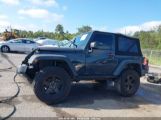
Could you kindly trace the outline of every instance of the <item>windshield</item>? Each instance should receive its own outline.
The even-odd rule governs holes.
[[[86,45],[88,41],[88,38],[87,40],[89,33],[87,33],[76,37],[64,46],[63,47],[77,48],[80,49],[85,49]]]

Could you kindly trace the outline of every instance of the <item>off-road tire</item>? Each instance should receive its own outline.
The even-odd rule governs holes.
[[[132,70],[128,69],[128,70],[123,71],[118,80],[116,84],[117,84],[117,90],[121,96],[126,97],[130,97],[134,95],[137,91],[139,89],[140,83],[140,77],[138,73],[134,70]]]
[[[56,104],[61,102],[65,100],[65,99],[68,95],[70,93],[71,87],[71,79],[67,72],[62,68],[56,67],[47,67],[43,69],[38,73],[37,73],[34,80],[35,80],[34,91],[36,95],[39,99],[47,104],[51,105],[52,104]],[[62,87],[60,91],[60,93],[52,94],[48,94],[44,92],[43,82],[44,82],[50,77],[55,77],[59,78],[62,82]]]

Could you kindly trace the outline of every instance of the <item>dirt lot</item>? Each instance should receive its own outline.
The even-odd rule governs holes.
[[[130,98],[126,98],[120,97],[115,91],[106,90],[101,86],[95,83],[88,82],[74,83],[71,92],[68,98],[65,102],[58,105],[49,106],[39,101],[33,93],[33,89],[30,83],[22,76],[17,76],[17,80],[21,89],[19,96],[12,102],[17,106],[17,110],[13,117],[161,117],[161,85],[151,84],[146,82],[144,78],[141,79],[141,86],[139,90],[135,96]],[[21,63],[25,56],[24,54],[6,54],[5,57],[0,55],[0,69],[1,69],[13,66],[13,69],[8,71],[0,71],[0,99],[5,97],[10,96],[15,93],[17,89],[13,82],[13,77],[15,73],[16,68],[15,67]],[[0,117],[4,117],[12,111],[12,108],[6,105],[0,104]],[[150,70],[153,72],[161,72],[159,69],[151,68]]]

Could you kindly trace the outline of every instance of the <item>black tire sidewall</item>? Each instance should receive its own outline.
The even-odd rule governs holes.
[[[42,101],[48,104],[51,104],[58,103],[64,100],[68,95],[70,91],[71,87],[71,81],[70,77],[64,69],[57,67],[48,67],[46,68],[45,68],[38,73],[35,78],[35,82],[34,89],[36,96]],[[44,93],[43,88],[43,81],[48,78],[48,77],[53,76],[53,75],[59,77],[59,79],[63,80],[63,89],[60,93],[55,95],[51,95]]]
[[[121,74],[120,79],[119,85],[120,84],[119,88],[119,92],[122,96],[127,97],[133,96],[137,91],[139,89],[140,83],[140,77],[138,73],[134,70],[126,70]],[[133,90],[131,91],[130,92],[125,89],[125,82],[126,78],[130,73],[131,77],[132,75],[134,79],[135,77],[135,84]]]
[[[10,48],[6,45],[3,45],[1,48],[1,52],[6,52],[6,53],[10,52]],[[3,48],[6,47],[8,48],[8,51],[3,51]]]

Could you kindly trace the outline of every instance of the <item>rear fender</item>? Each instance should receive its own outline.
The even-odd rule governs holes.
[[[126,69],[127,69],[128,65],[130,65],[134,64],[139,66],[140,72],[141,72],[141,68],[142,69],[139,61],[130,60],[126,60],[126,61],[121,62],[117,68],[114,72],[113,75],[115,76],[119,76],[122,72],[123,71]],[[141,74],[141,73],[140,73],[140,74]]]

